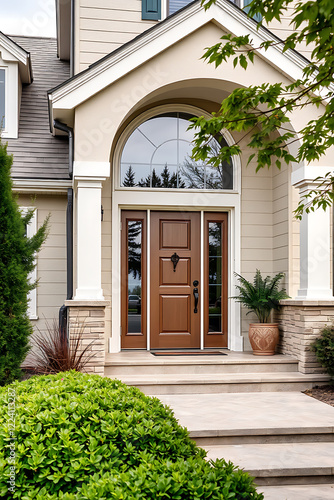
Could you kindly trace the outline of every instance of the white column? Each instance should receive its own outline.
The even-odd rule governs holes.
[[[300,288],[298,291],[298,299],[321,300],[319,299],[332,300],[333,298],[332,291],[330,287],[331,249],[330,251],[330,211],[320,208],[308,214],[304,213],[300,225]],[[314,181],[317,177],[322,176],[333,169],[329,167],[306,166],[300,168],[292,174],[292,184],[299,188],[300,196],[307,194],[310,190],[314,189],[320,183]]]
[[[77,231],[76,248],[77,280],[77,286],[74,300],[104,300],[101,281],[101,205],[102,183],[108,176],[102,177],[103,173],[109,174],[109,164],[92,163],[84,162],[74,162],[74,176],[76,183],[76,227]]]

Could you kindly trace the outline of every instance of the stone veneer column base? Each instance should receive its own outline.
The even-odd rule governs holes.
[[[318,337],[320,330],[327,325],[331,325],[334,321],[334,301],[324,300],[316,301],[295,299],[297,300],[285,300],[281,301],[282,309],[275,316],[275,321],[279,322],[280,335],[280,339],[277,350],[281,353],[291,355],[297,358],[299,362],[299,371],[306,374],[317,373],[323,373],[324,370],[317,361],[315,355],[310,349],[310,344]]]
[[[95,352],[85,367],[84,371],[90,373],[95,373],[104,376],[105,354],[105,307],[110,303],[107,301],[71,300],[64,303],[68,308],[68,322],[69,336],[74,335],[79,332],[83,331],[83,336],[81,345],[83,349],[93,341],[88,350],[89,354]]]

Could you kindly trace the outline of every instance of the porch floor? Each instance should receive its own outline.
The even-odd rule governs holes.
[[[294,357],[281,354],[276,354],[273,356],[255,356],[251,351],[239,352],[230,351],[226,349],[215,349],[215,351],[220,351],[228,355],[210,355],[206,357],[205,355],[181,355],[173,356],[169,355],[163,356],[154,356],[151,351],[143,350],[126,350],[116,353],[107,353],[105,359],[105,365],[108,366],[112,364],[123,364],[141,363],[155,365],[165,364],[170,365],[179,364],[177,365],[190,364],[209,364],[216,363],[224,365],[239,363],[260,364],[264,365],[281,363],[286,364],[295,364],[299,362]]]

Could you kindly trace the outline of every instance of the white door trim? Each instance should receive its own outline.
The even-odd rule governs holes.
[[[121,190],[115,190],[112,197],[112,335],[109,342],[110,352],[119,352],[121,348],[120,336],[121,318],[121,282],[120,278],[121,260],[121,233],[120,228],[121,210],[147,210],[148,216],[147,225],[148,291],[149,295],[150,230],[150,210],[184,211],[219,212],[228,212],[228,244],[229,260],[228,293],[229,297],[235,295],[234,282],[234,272],[240,273],[240,247],[241,217],[240,213],[241,205],[239,193],[204,193],[196,192],[192,193],[178,192],[172,193],[168,190],[150,191],[143,190],[139,192]],[[240,315],[240,305],[233,300],[229,298],[228,311],[228,348],[235,351],[243,351],[243,340],[241,332]],[[148,320],[147,326],[149,331],[149,321],[150,313],[148,300],[147,316]],[[204,331],[202,323],[201,328],[201,347],[203,347],[202,341]],[[201,262],[203,258],[203,249],[201,244]],[[201,234],[203,242],[203,230],[201,226]],[[200,274],[202,283],[204,274]],[[151,347],[148,340],[147,348]],[[204,273],[202,261],[202,273]],[[203,322],[203,311],[201,309]]]

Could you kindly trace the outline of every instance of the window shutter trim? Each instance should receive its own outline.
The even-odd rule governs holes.
[[[145,20],[160,20],[161,18],[161,0],[142,0],[142,19]]]

